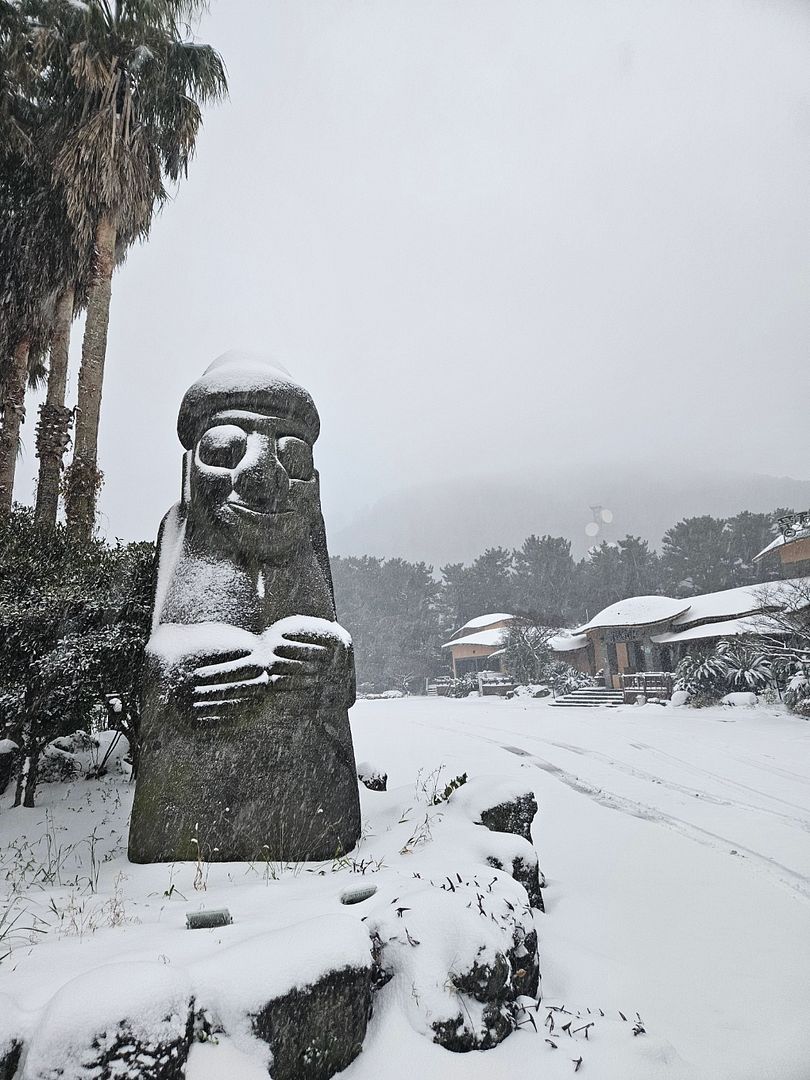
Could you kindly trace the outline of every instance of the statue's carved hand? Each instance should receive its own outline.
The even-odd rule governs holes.
[[[187,679],[195,716],[202,720],[220,719],[269,693],[286,692],[317,693],[320,698],[342,698],[345,694],[347,679],[346,672],[351,669],[348,646],[324,620],[324,630],[285,629],[281,622],[254,640],[254,645],[226,653],[217,653],[206,663],[194,667]]]
[[[261,695],[266,689],[269,680],[264,659],[254,651],[247,650],[231,654],[194,669],[191,676],[191,693],[193,706],[200,719],[216,718]]]
[[[271,675],[277,676],[273,684],[275,690],[307,690],[323,685],[335,659],[335,652],[342,646],[335,638],[309,633],[288,633],[284,634],[283,643],[276,646],[274,651],[276,659],[271,669]]]

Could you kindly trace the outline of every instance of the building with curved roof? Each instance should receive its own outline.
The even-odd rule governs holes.
[[[683,598],[660,596],[631,597],[608,606],[568,635],[558,635],[551,643],[553,648],[581,670],[604,676],[606,686],[619,689],[625,676],[653,672],[672,672],[680,659],[695,643],[733,637],[784,634],[786,630],[773,615],[788,608],[810,604],[810,583],[807,578],[793,578]]]

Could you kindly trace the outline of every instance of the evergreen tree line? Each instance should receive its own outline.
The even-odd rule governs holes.
[[[774,539],[778,518],[792,511],[780,508],[769,514],[745,511],[724,520],[706,515],[684,519],[666,531],[658,552],[642,539],[629,535],[615,543],[601,542],[584,559],[573,559],[570,540],[560,537],[531,535],[516,549],[490,548],[469,564],[453,563],[441,567],[440,576],[426,562],[412,563],[400,558],[333,557],[332,565],[339,619],[353,633],[359,685],[368,690],[419,689],[426,677],[449,673],[449,656],[440,646],[469,619],[495,611],[523,616],[538,626],[573,627],[586,621],[603,608],[628,596],[657,594],[679,597],[762,583],[780,576],[774,560],[753,561],[755,555]]]
[[[529,536],[519,549],[490,548],[470,564],[447,564],[438,576],[428,564],[366,556],[331,559],[340,622],[353,634],[360,691],[421,690],[426,677],[449,673],[448,655],[440,646],[471,617],[499,611],[522,615],[536,626],[573,627],[606,605],[630,595],[649,593],[686,595],[767,581],[775,568],[751,560],[774,537],[774,520],[788,511],[780,510],[771,515],[743,513],[726,520],[707,517],[685,519],[666,532],[659,554],[638,538],[629,536],[615,544],[601,543],[579,562],[572,557],[570,541],[560,537]],[[0,526],[0,737],[17,743],[17,799],[33,806],[42,749],[53,739],[77,731],[111,726],[126,734],[137,764],[141,672],[151,616],[154,544],[127,544],[79,539],[61,524],[43,529],[32,509],[16,506]]]

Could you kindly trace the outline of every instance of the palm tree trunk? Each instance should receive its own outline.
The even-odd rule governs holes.
[[[69,531],[78,539],[85,540],[90,538],[94,529],[96,501],[102,477],[97,468],[97,442],[107,341],[116,232],[116,223],[108,216],[103,216],[98,223],[96,231],[96,261],[94,282],[89,294],[80,372],[73,460],[69,470],[66,492],[66,514]]]
[[[34,807],[38,776],[41,747],[41,725],[37,718],[39,714],[39,703],[37,695],[31,687],[30,679],[24,697],[24,708],[25,712],[20,741],[21,747],[14,806]]]
[[[4,389],[0,422],[0,519],[7,517],[11,512],[20,430],[25,412],[24,406],[27,381],[30,341],[24,337],[17,343],[13,355],[12,363]]]
[[[57,303],[51,339],[49,375],[46,402],[40,408],[40,417],[37,430],[37,451],[40,461],[35,512],[36,524],[52,529],[56,523],[63,456],[69,441],[69,431],[72,415],[65,405],[71,327],[73,319],[75,289],[71,284],[62,292]]]

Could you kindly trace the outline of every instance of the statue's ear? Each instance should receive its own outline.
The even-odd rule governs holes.
[[[187,507],[190,502],[190,472],[194,451],[193,448],[184,453],[182,460],[181,502],[183,506]]]

